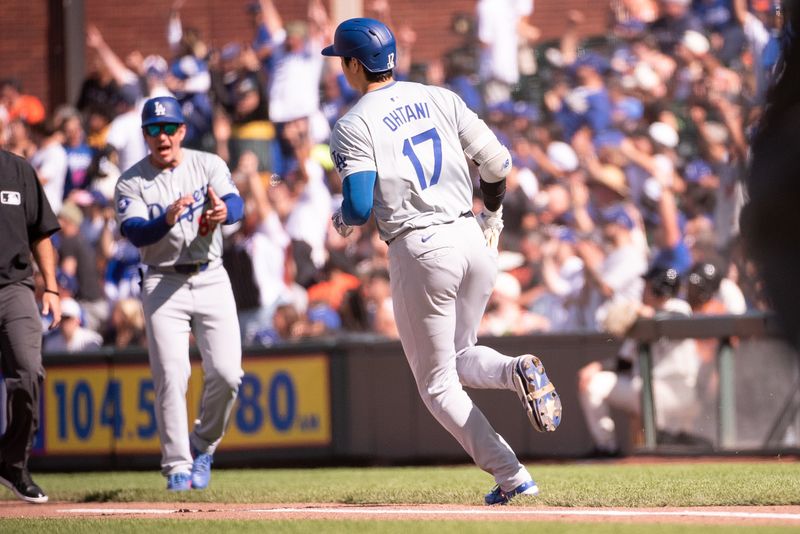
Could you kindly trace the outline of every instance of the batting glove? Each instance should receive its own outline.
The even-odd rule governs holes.
[[[342,212],[340,207],[333,214],[331,218],[334,227],[338,234],[345,238],[349,236],[353,231],[353,227],[348,225],[344,222]]]
[[[477,220],[483,232],[488,247],[496,251],[497,251],[500,234],[504,227],[502,217],[502,204],[495,213],[484,209],[477,215]]]

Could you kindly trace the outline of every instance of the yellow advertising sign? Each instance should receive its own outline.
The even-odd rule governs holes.
[[[159,439],[155,416],[155,392],[148,364],[48,366],[45,384],[43,454],[159,453]],[[243,359],[243,367],[245,372],[227,433],[222,444],[222,449],[308,446],[325,446],[331,441],[331,413],[328,357],[323,354],[282,358],[252,357]],[[193,362],[187,397],[190,427],[197,416],[202,392],[202,368],[199,362]]]

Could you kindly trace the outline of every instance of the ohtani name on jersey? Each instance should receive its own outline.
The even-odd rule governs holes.
[[[399,106],[382,118],[383,123],[387,125],[391,131],[395,131],[401,126],[412,121],[424,118],[430,118],[429,108],[427,102],[419,102],[411,105]]]

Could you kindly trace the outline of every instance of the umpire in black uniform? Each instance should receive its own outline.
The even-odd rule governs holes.
[[[7,393],[6,409],[7,427],[0,440],[0,483],[10,489],[18,498],[31,503],[45,503],[49,498],[32,480],[27,467],[31,447],[39,422],[39,399],[44,376],[41,353],[42,325],[34,294],[32,253],[45,282],[41,314],[52,314],[51,328],[57,327],[61,319],[60,301],[56,283],[56,255],[50,238],[60,227],[40,184],[35,171],[25,160],[4,150],[0,150],[0,360]]]

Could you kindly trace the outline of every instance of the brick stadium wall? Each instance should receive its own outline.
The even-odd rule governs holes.
[[[47,2],[43,0],[3,0],[0,10],[0,78],[14,77],[21,80],[26,90],[44,99],[48,96],[47,86]]]
[[[48,4],[58,4],[45,0],[4,0],[0,28],[0,77],[14,76],[22,81],[26,91],[39,96],[47,104],[50,99],[47,70]],[[127,2],[109,2],[105,0],[84,0],[86,21],[97,25],[113,49],[122,56],[137,48],[145,54],[156,53],[168,55],[166,44],[166,21],[171,0],[134,0]],[[418,38],[414,61],[423,61],[436,57],[456,44],[457,39],[449,33],[449,23],[453,14],[459,12],[474,12],[475,0],[392,0],[394,23],[406,22],[417,31]],[[188,0],[182,10],[183,26],[199,28],[211,46],[220,47],[229,41],[248,41],[253,34],[245,8],[249,0]],[[543,32],[543,39],[558,38],[564,27],[564,14],[567,9],[575,8],[583,10],[588,19],[582,30],[587,34],[603,33],[607,20],[606,2],[586,0],[536,0],[533,21]],[[301,0],[275,0],[284,20],[304,18],[306,2]],[[87,54],[87,65],[91,65],[92,57]]]

